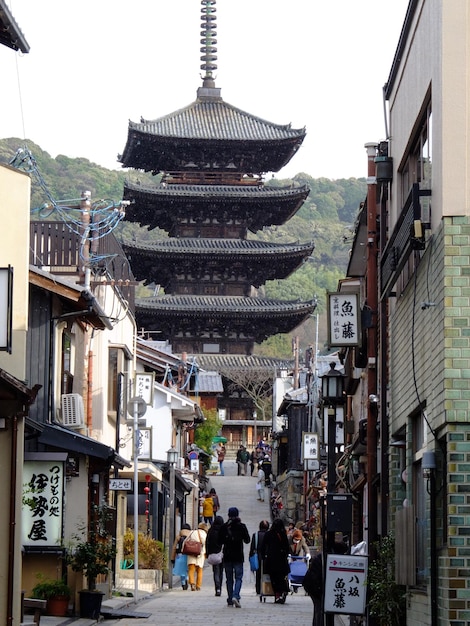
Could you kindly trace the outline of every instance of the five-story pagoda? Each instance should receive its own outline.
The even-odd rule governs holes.
[[[160,184],[150,186],[126,182],[123,197],[131,202],[125,218],[149,229],[159,228],[167,231],[169,237],[146,246],[137,240],[123,243],[135,276],[140,280],[159,285],[165,293],[135,301],[138,328],[161,331],[160,337],[169,340],[174,352],[195,354],[251,354],[255,344],[275,334],[290,332],[315,310],[315,302],[288,302],[259,297],[258,290],[267,280],[286,278],[313,252],[313,243],[297,244],[273,244],[257,240],[252,236],[265,227],[283,224],[299,210],[309,192],[308,186],[271,187],[263,185],[263,175],[268,172],[277,172],[291,160],[305,138],[305,129],[294,129],[289,125],[277,125],[249,114],[225,102],[214,82],[213,73],[216,69],[216,43],[215,0],[202,0],[202,54],[203,85],[198,89],[196,101],[182,109],[158,119],[129,124],[127,143],[120,159],[123,166],[161,175]]]

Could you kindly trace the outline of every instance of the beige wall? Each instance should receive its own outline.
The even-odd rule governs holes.
[[[0,367],[23,382],[25,375],[25,353],[28,307],[29,222],[30,202],[30,177],[8,166],[0,165],[0,208],[2,219],[0,254],[0,267],[12,266],[14,271],[13,286],[13,338],[12,354],[0,351]],[[14,567],[13,578],[14,597],[13,616],[15,626],[20,623],[21,558],[20,531],[20,523],[15,524],[16,534],[13,547],[9,545],[10,519],[10,499],[11,489],[15,490],[15,500],[17,511],[21,505],[23,454],[23,424],[21,418],[18,424],[17,443],[15,448],[11,423],[5,432],[0,432],[0,457],[2,461],[2,479],[0,483],[0,501],[3,505],[0,515],[0,554],[5,555],[0,560],[0,623],[7,624],[7,595],[9,551],[13,548]],[[11,459],[14,459],[17,475],[16,484],[12,486]],[[17,514],[16,522],[21,518]]]

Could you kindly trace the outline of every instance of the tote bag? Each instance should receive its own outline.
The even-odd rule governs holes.
[[[249,558],[250,566],[250,570],[253,572],[258,570],[259,568],[259,560],[257,551],[258,543],[258,533],[256,533],[255,546],[255,552]]]
[[[209,554],[206,560],[211,565],[217,565],[221,563],[222,563],[223,557],[223,551],[221,551],[217,553],[213,553]]]

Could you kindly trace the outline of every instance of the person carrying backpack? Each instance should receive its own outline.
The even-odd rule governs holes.
[[[219,534],[219,541],[223,546],[223,557],[224,569],[226,577],[227,599],[228,606],[233,606],[241,609],[240,596],[243,578],[244,556],[244,548],[243,543],[249,544],[251,540],[248,530],[245,524],[241,522],[238,509],[235,506],[228,509],[228,520],[222,527]]]

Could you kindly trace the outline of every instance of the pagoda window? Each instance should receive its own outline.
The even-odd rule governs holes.
[[[206,295],[215,295],[219,294],[219,289],[217,285],[208,285],[204,287],[203,292]]]
[[[217,343],[203,343],[202,348],[203,346],[203,353],[210,354],[208,353],[216,354],[220,352],[220,345]]]

